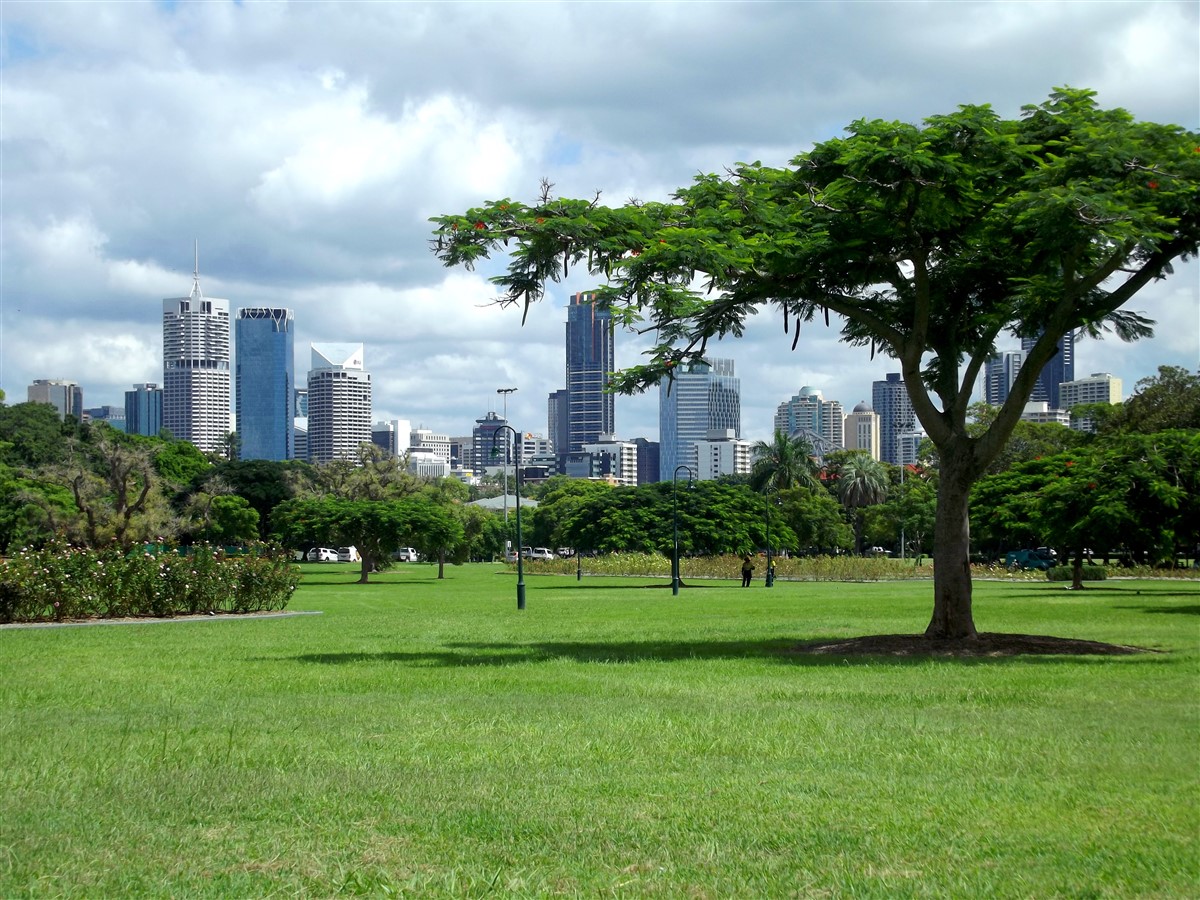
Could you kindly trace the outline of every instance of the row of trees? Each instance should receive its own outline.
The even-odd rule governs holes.
[[[313,466],[302,462],[232,461],[206,458],[187,442],[123,435],[105,426],[61,422],[47,404],[0,405],[0,541],[6,547],[41,543],[54,534],[93,548],[156,541],[234,543],[275,537],[293,548],[354,545],[360,549],[362,582],[400,546],[412,546],[440,565],[500,555],[506,540],[515,541],[515,520],[469,505],[471,490],[456,480],[419,479],[375,447],[363,446],[358,459]],[[746,553],[770,546],[795,552],[860,552],[872,544],[918,556],[931,548],[942,462],[932,445],[925,446],[920,464],[901,470],[848,450],[829,454],[819,466],[806,442],[777,433],[772,442],[759,442],[753,474],[691,485],[666,483],[624,488],[558,477],[525,490],[541,504],[526,515],[525,543],[598,552],[671,552],[676,514],[682,551],[691,554]],[[1134,396],[1105,419],[1104,433],[1096,438],[1055,424],[1021,423],[971,495],[976,551],[986,556],[1023,546],[1051,545],[1080,561],[1085,550],[1120,550],[1145,562],[1162,562],[1200,539],[1195,505],[1200,413],[1200,377],[1166,367],[1138,384]],[[983,429],[994,410],[977,405],[975,427]],[[1177,427],[1148,434],[1136,430],[1147,422]]]

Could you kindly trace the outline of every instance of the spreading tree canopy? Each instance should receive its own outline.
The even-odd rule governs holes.
[[[1127,341],[1150,334],[1151,321],[1123,308],[1141,288],[1170,273],[1173,261],[1195,254],[1200,238],[1200,135],[1176,126],[1139,122],[1123,109],[1100,109],[1091,91],[1061,88],[1014,120],[1003,119],[987,105],[964,106],[918,125],[875,120],[854,122],[843,137],[820,143],[782,167],[740,163],[723,173],[701,175],[666,202],[630,201],[620,207],[554,197],[548,181],[533,204],[501,198],[459,215],[437,216],[432,248],[447,266],[470,266],[494,253],[509,253],[508,271],[494,278],[501,304],[528,310],[551,282],[580,265],[604,281],[597,292],[620,322],[658,335],[647,361],[616,377],[618,390],[639,391],[704,353],[709,339],[742,335],[747,318],[764,308],[775,310],[795,347],[803,324],[833,317],[845,342],[897,358],[915,412],[941,459],[935,543],[934,611],[926,633],[933,637],[974,637],[969,566],[968,496],[970,488],[1004,444],[1060,336],[1076,328],[1096,336],[1108,329]],[[980,370],[1005,334],[1035,338],[1007,400],[989,429],[975,434],[967,428],[967,410]]]

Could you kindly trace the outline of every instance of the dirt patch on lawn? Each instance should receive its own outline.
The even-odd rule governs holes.
[[[797,654],[856,656],[990,658],[1030,655],[1124,655],[1159,652],[1151,649],[1086,640],[1037,635],[997,633],[980,633],[975,638],[960,640],[933,639],[921,634],[878,635],[806,642],[793,647],[790,652]]]

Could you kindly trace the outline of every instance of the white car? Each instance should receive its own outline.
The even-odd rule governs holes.
[[[341,547],[337,549],[337,557],[339,562],[360,562],[361,558],[357,548],[353,546]]]
[[[409,547],[405,547],[399,549],[393,553],[393,559],[404,562],[418,562],[418,555],[416,549]]]
[[[334,549],[321,547],[321,548],[314,547],[309,550],[307,554],[308,561],[315,562],[338,562],[338,554]]]
[[[523,555],[528,559],[533,560],[546,561],[555,559],[555,554],[551,549],[543,547],[537,547],[533,548],[523,548]]]

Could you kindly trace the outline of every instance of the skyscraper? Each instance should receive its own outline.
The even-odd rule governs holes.
[[[688,364],[676,370],[673,379],[660,381],[660,463],[659,478],[663,481],[671,480],[678,465],[690,465],[695,473],[696,460],[695,442],[707,439],[709,432],[716,430],[733,430],[735,438],[740,438],[740,380],[735,377],[734,361],[730,359],[710,359]]]
[[[875,460],[880,460],[881,449],[880,418],[865,401],[860,401],[846,417],[844,422],[845,448],[849,450],[864,450]]]
[[[27,401],[31,403],[43,403],[52,405],[61,419],[65,420],[68,415],[80,421],[83,419],[82,394],[81,386],[72,381],[57,379],[36,379],[27,389]]]
[[[163,299],[163,347],[164,369],[163,396],[163,425],[175,438],[188,441],[204,452],[220,452],[230,429],[230,334],[229,301],[222,299],[204,297],[199,285],[197,260],[192,290],[187,297]]]
[[[372,403],[370,375],[364,369],[364,344],[317,344],[313,343],[311,368],[308,375],[308,459],[317,463],[340,459],[356,459],[360,445],[372,443]]]
[[[1034,402],[1043,401],[1047,402],[1050,409],[1061,409],[1060,384],[1075,380],[1074,367],[1074,348],[1075,332],[1071,331],[1063,335],[1057,343],[1057,352],[1040,372],[1032,394],[1029,400]],[[1038,338],[1022,338],[1022,350],[1027,356]]]
[[[880,432],[880,459],[894,465],[915,462],[915,455],[912,451],[915,446],[913,439],[918,430],[913,408],[900,373],[887,373],[885,380],[873,382],[872,407],[879,418]]]
[[[157,436],[163,428],[163,389],[156,384],[152,383],[133,384],[133,390],[125,392],[126,433],[147,436]]]
[[[842,404],[835,400],[824,400],[820,390],[805,386],[789,399],[778,406],[774,421],[774,430],[789,436],[801,436],[808,440],[819,457],[844,446],[844,412]]]
[[[1020,351],[1009,351],[996,354],[987,360],[985,368],[985,400],[988,404],[996,406],[1002,405],[1008,398],[1012,385],[1018,374],[1024,359],[1024,353]]]
[[[235,325],[236,428],[240,441],[240,456],[244,459],[286,460],[294,457],[295,380],[294,363],[294,313],[285,308],[244,308],[239,310]]]
[[[614,344],[614,326],[611,311],[597,304],[595,294],[580,292],[571,297],[566,326],[566,384],[568,407],[566,434],[567,446],[555,446],[558,454],[581,451],[584,445],[598,440],[601,434],[612,434],[615,430],[614,394],[605,393],[615,367]],[[551,438],[558,439],[552,430]]]

